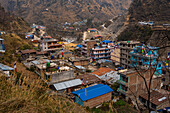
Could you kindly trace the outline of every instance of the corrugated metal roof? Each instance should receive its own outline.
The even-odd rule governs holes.
[[[13,69],[15,68],[12,68],[6,65],[0,63],[0,70],[5,71],[15,70]]]
[[[32,61],[33,64],[38,65],[44,63],[50,62],[50,60],[46,59],[42,59],[38,60]]]
[[[72,92],[72,94],[75,94],[79,96],[82,101],[84,101],[97,97],[108,93],[114,91],[107,85],[100,84],[86,88],[86,92],[85,93],[85,89],[77,90],[79,91]]]
[[[82,81],[79,79],[75,79],[73,80],[67,81],[55,84],[54,85],[54,86],[56,90],[60,90],[72,87],[77,86],[82,84]]]

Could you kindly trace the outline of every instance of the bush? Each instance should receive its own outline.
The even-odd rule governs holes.
[[[120,100],[116,102],[115,105],[118,106],[122,106],[126,105],[126,102],[122,101],[124,100]]]

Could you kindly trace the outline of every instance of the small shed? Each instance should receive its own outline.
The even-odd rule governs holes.
[[[61,92],[65,92],[66,90],[67,93],[71,93],[71,91],[75,91],[76,87],[81,86],[82,82],[80,79],[75,79],[67,81],[66,81],[54,84],[52,84],[54,85],[50,87],[53,89],[54,87],[55,90]]]
[[[8,77],[10,77],[10,71],[13,71],[15,69],[13,68],[12,68],[6,65],[0,63],[0,71]]]
[[[79,104],[83,106],[89,106],[87,107],[92,108],[103,103],[104,102],[110,101],[112,96],[112,91],[113,91],[108,85],[98,84],[99,85],[95,85],[84,89],[82,89],[71,93],[74,94],[75,98],[74,101]]]

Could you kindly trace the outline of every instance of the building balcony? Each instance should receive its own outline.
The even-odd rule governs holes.
[[[87,51],[83,50],[82,49],[82,53],[87,53]]]
[[[83,45],[82,49],[87,50],[87,47],[84,47]]]
[[[107,50],[111,50],[108,48],[92,48],[92,51],[96,51]]]
[[[118,90],[117,91],[125,95],[126,95],[127,91],[126,91],[122,89],[118,88]]]
[[[112,52],[101,52],[99,53],[95,52],[90,54],[95,55],[106,54],[110,54]]]
[[[127,84],[125,81],[119,80],[116,82],[118,83],[126,86]]]
[[[111,58],[111,56],[101,56],[97,57],[92,57],[94,60],[94,58],[97,59],[104,59]]]
[[[154,59],[158,58],[158,55],[146,55],[138,53],[130,52],[129,53],[129,54],[139,57],[147,59],[151,59],[149,58]]]

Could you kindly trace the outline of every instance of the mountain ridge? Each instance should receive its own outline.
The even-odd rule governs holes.
[[[116,15],[122,14],[122,13],[126,12],[129,6],[130,6],[131,0],[120,0],[122,1],[116,0],[39,0],[35,1],[29,0],[9,0],[3,1],[5,0],[0,0],[0,3],[9,11],[15,14],[24,18],[24,19],[30,23],[34,23],[43,24],[47,23],[51,25],[58,23],[71,22],[79,21],[84,19],[91,18],[96,21],[104,21],[109,19]]]

